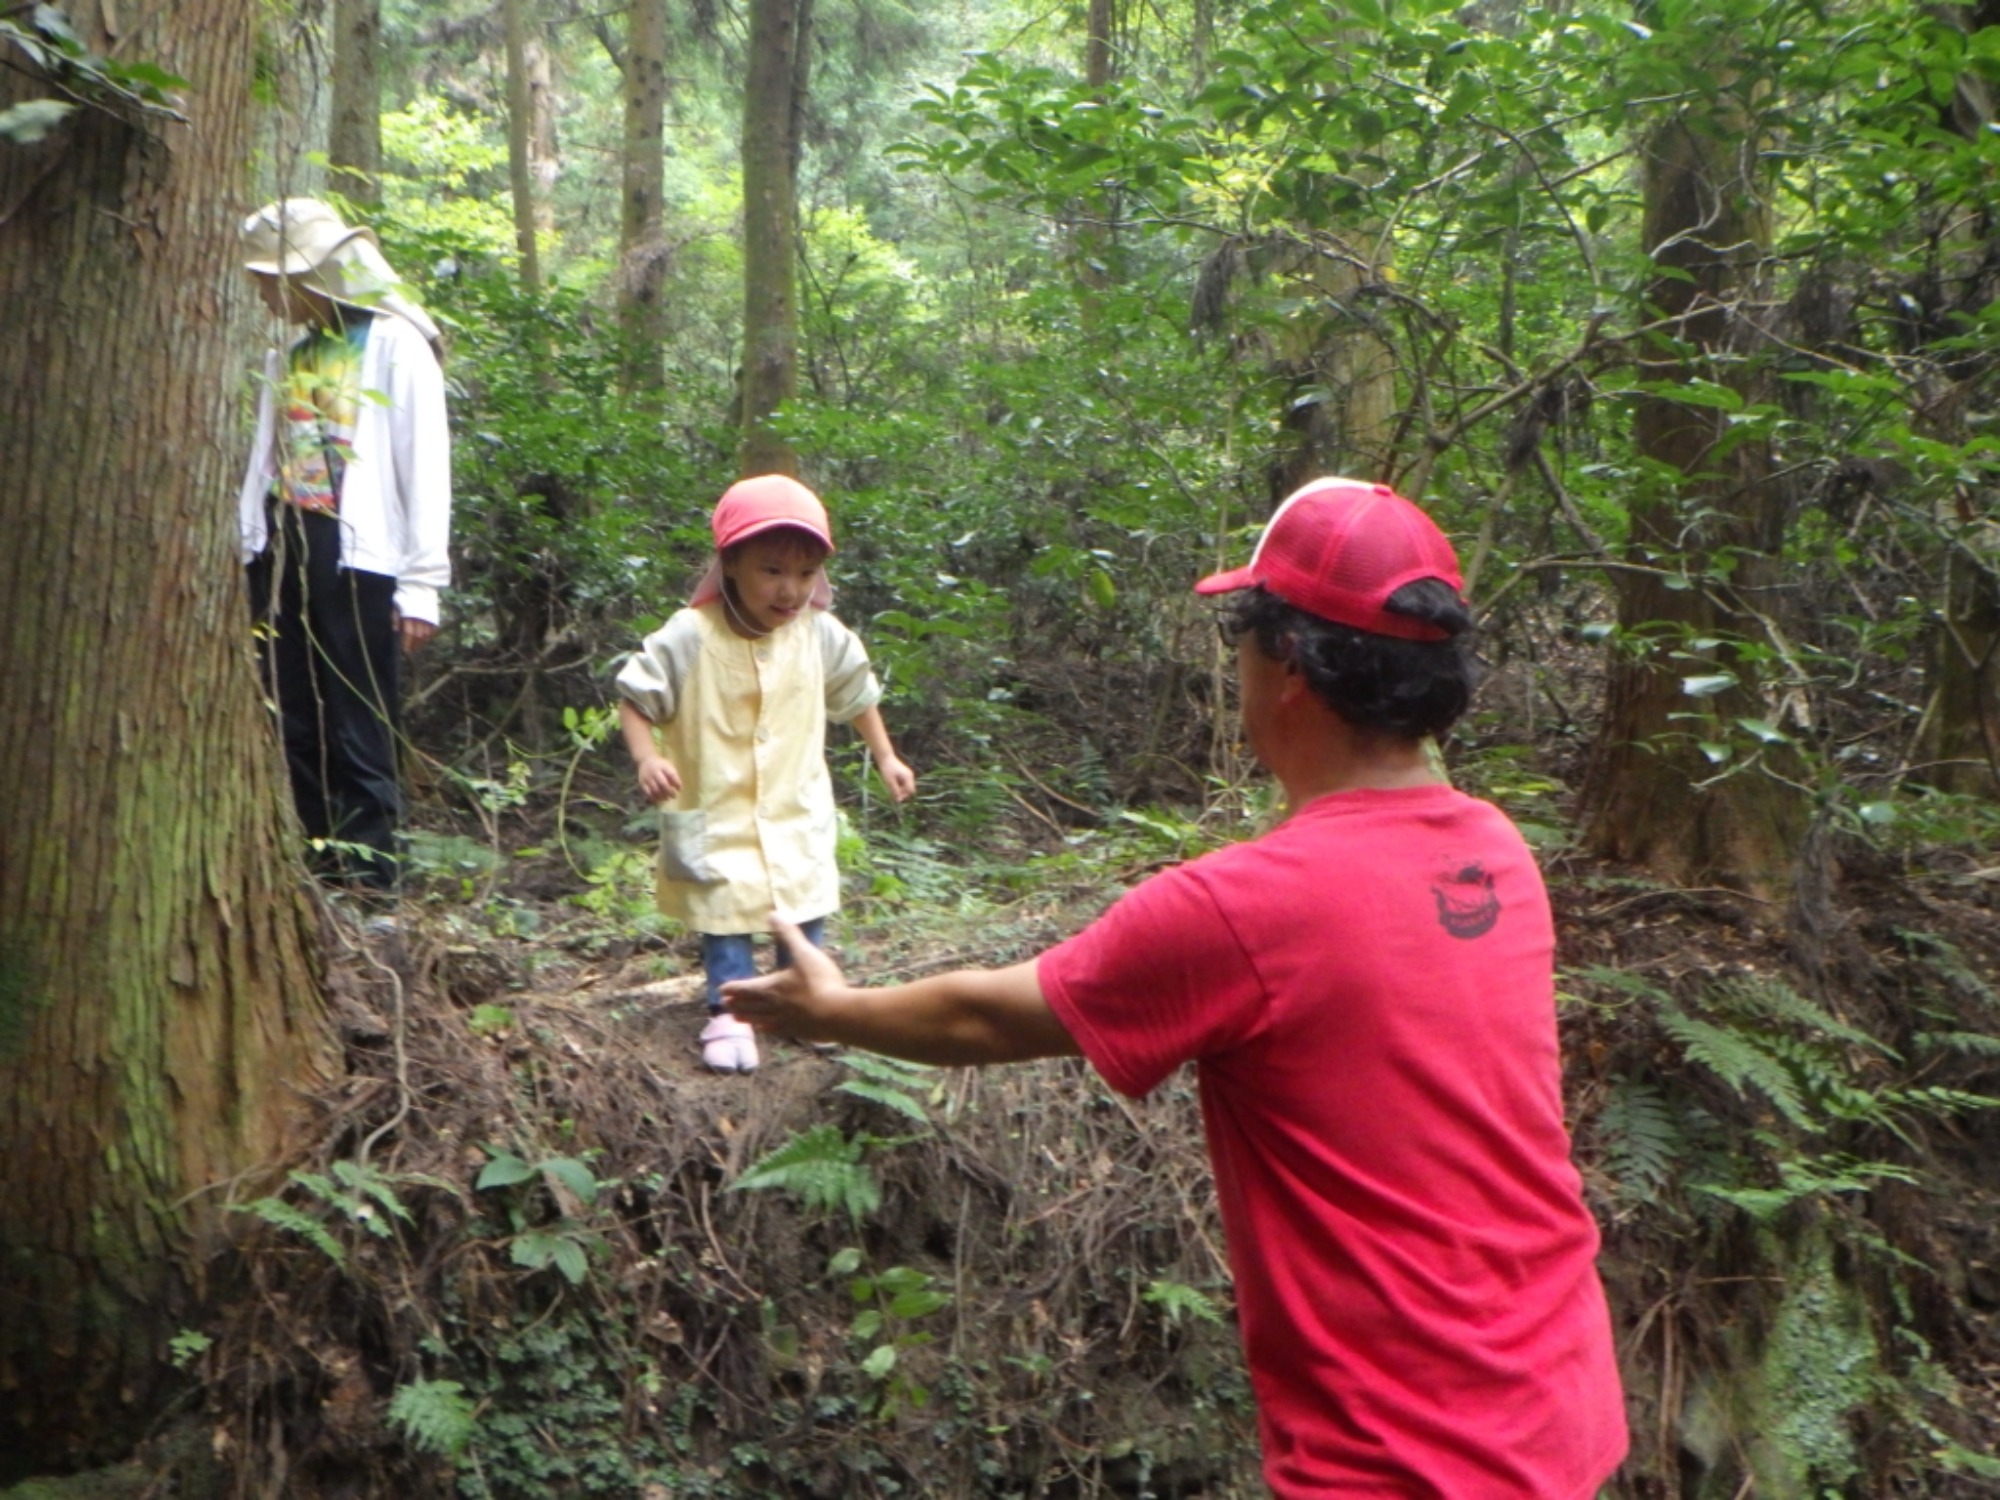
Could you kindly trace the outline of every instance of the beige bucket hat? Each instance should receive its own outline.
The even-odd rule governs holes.
[[[435,345],[440,340],[437,325],[399,289],[404,285],[384,256],[371,229],[348,226],[330,204],[311,198],[288,198],[268,204],[245,219],[242,228],[246,270],[284,277],[342,304],[373,312],[390,312],[405,319]]]

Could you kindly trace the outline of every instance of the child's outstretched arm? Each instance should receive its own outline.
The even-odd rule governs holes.
[[[649,801],[656,804],[676,796],[681,788],[681,779],[677,768],[659,752],[652,722],[631,701],[620,699],[620,722],[626,746],[636,766],[639,784]]]
[[[851,721],[867,746],[894,800],[899,803],[908,800],[914,793],[916,782],[913,770],[896,755],[878,706],[872,704]]]

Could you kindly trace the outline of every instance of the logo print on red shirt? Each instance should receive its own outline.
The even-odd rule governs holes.
[[[1493,876],[1475,861],[1441,877],[1431,888],[1437,903],[1439,924],[1453,937],[1466,940],[1481,938],[1497,924],[1501,910]]]

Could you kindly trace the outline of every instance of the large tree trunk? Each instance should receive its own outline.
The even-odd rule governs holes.
[[[380,0],[335,0],[331,20],[332,46],[331,115],[328,152],[330,186],[348,198],[372,205],[379,201],[381,161],[381,100],[379,62],[381,39]]]
[[[663,227],[666,0],[630,0],[623,66],[624,122],[622,201],[618,297],[622,385],[628,396],[649,397],[663,389],[664,310],[662,296],[667,258]]]
[[[798,323],[796,299],[796,182],[808,77],[811,0],[750,0],[751,29],[742,142],[744,203],[745,331],[741,386],[742,442],[741,473],[796,473],[796,455],[768,423],[770,415],[796,392]]]
[[[1919,751],[1922,781],[1946,791],[2000,799],[2000,514],[1976,512],[1971,491],[1954,496],[1939,519],[1940,528],[1952,541],[1946,560],[1941,616],[1929,646],[1930,695]],[[1937,235],[1939,253],[1948,259],[1953,278],[1969,288],[1963,302],[1969,312],[1991,294],[1989,247],[1995,228],[1991,204],[1956,205]],[[1959,77],[1946,123],[1969,140],[1982,140],[1992,132],[2000,107],[1980,76],[1969,72]],[[1943,21],[1971,33],[2000,24],[2000,0],[1981,0],[1971,7],[1931,6],[1926,9]],[[1925,435],[1952,444],[1966,441],[1961,402],[1937,402],[1933,410],[1951,414],[1942,431],[1934,421],[1924,423]],[[1972,326],[1967,316],[1957,332]]]
[[[311,914],[296,880],[273,730],[255,685],[232,505],[245,441],[238,415],[246,350],[231,337],[232,314],[250,301],[236,239],[253,136],[254,0],[184,0],[169,11],[138,12],[118,48],[188,78],[185,125],[81,111],[41,144],[0,150],[0,536],[0,1100],[0,1481],[119,1452],[157,1409],[169,1369],[163,1357],[225,1210],[285,1148],[300,1100],[329,1056],[313,972]],[[47,90],[17,69],[0,74],[0,106]],[[72,13],[87,45],[106,49],[95,6]]]
[[[1608,704],[1587,790],[1589,841],[1598,851],[1682,882],[1716,882],[1776,897],[1786,891],[1808,810],[1794,783],[1773,772],[1786,769],[1784,750],[1743,725],[1777,725],[1760,689],[1760,669],[1739,646],[1783,649],[1774,587],[1785,519],[1763,440],[1734,441],[1727,412],[1654,392],[1638,401],[1634,436],[1644,458],[1679,481],[1641,480],[1631,504],[1627,570],[1615,574],[1625,646],[1612,660]],[[1669,321],[1641,367],[1646,380],[1671,387],[1703,379],[1732,388],[1750,405],[1764,394],[1753,317],[1770,245],[1767,185],[1744,170],[1757,156],[1749,136],[1752,114],[1724,84],[1702,112],[1691,107],[1648,141],[1643,240],[1659,271],[1649,293],[1655,315]]]

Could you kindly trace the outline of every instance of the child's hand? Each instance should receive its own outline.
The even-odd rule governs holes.
[[[637,763],[637,775],[640,787],[650,803],[657,804],[675,797],[681,789],[681,777],[672,763],[663,756],[651,755]]]
[[[899,758],[890,755],[879,762],[880,773],[896,803],[904,802],[914,795],[916,779],[910,767]]]

